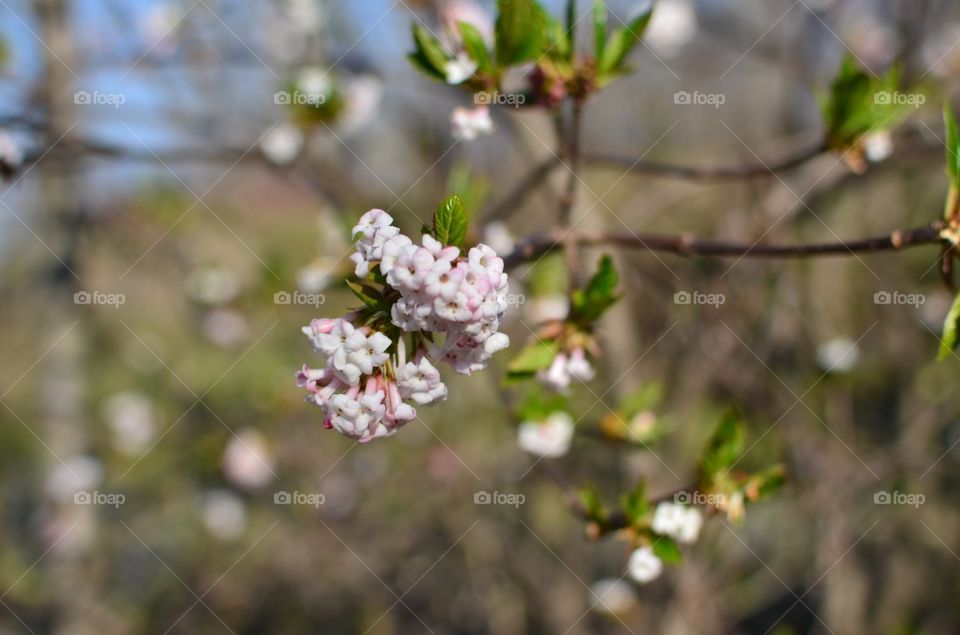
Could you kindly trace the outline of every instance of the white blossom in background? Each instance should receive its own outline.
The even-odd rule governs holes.
[[[472,141],[483,135],[493,134],[494,127],[489,108],[485,106],[478,106],[473,108],[457,107],[451,112],[451,119],[452,133],[455,138],[466,141]]]
[[[564,320],[568,316],[569,310],[569,300],[566,294],[559,294],[540,295],[534,297],[524,304],[525,317],[531,324],[539,324],[547,322]]]
[[[198,302],[211,306],[222,306],[232,301],[240,292],[242,285],[237,275],[225,267],[215,266],[203,266],[193,270],[188,274],[185,284],[185,291],[190,298]]]
[[[695,8],[691,0],[658,0],[654,3],[653,14],[644,36],[643,41],[652,48],[655,53],[662,57],[675,57],[696,35],[698,26]],[[650,3],[645,3],[644,10]]]
[[[505,224],[499,221],[494,221],[486,225],[483,230],[483,242],[492,248],[501,257],[508,255],[515,249],[516,239]]]
[[[98,459],[85,455],[76,455],[54,465],[47,476],[46,487],[48,494],[56,500],[64,502],[72,502],[74,494],[79,491],[90,491],[95,489],[102,481],[104,474],[104,466]]]
[[[254,429],[245,429],[232,436],[229,441],[222,457],[222,467],[225,477],[234,484],[245,489],[255,489],[263,486],[275,478],[274,469],[274,462],[263,435]]]
[[[556,458],[564,455],[569,451],[574,433],[574,420],[567,412],[557,411],[548,416],[546,420],[538,422],[529,421],[521,423],[518,429],[518,443],[523,450],[535,455],[548,458]]]
[[[472,0],[450,0],[439,7],[440,22],[445,27],[440,39],[449,45],[459,45],[460,37],[458,23],[464,22],[474,26],[480,33],[489,46],[494,41],[494,17],[479,4]]]
[[[894,147],[892,135],[890,131],[880,131],[868,135],[864,140],[864,152],[867,160],[873,163],[879,163],[889,158],[893,153]]]
[[[663,569],[663,561],[655,555],[650,547],[645,546],[639,548],[632,552],[628,562],[628,572],[631,578],[637,582],[643,584],[647,583],[659,577]]]
[[[183,17],[183,7],[174,2],[161,2],[152,5],[143,13],[139,22],[139,30],[142,40],[151,53],[166,56],[172,54],[178,46],[177,36]]]
[[[860,350],[855,341],[845,337],[836,337],[822,344],[817,348],[816,355],[818,365],[826,372],[842,373],[851,371],[858,363],[860,356]]]
[[[351,134],[363,129],[376,120],[383,97],[383,82],[378,76],[371,74],[358,74],[345,80],[343,89],[344,99],[344,108],[337,122],[338,128],[345,134]]]
[[[623,614],[636,604],[636,597],[633,587],[629,584],[621,580],[613,578],[605,578],[594,583],[591,587],[591,603],[596,611],[609,614]]]
[[[451,85],[457,85],[462,83],[471,78],[478,68],[478,64],[465,52],[460,52],[454,59],[447,62],[444,68],[447,83]]]
[[[328,287],[332,280],[332,272],[337,264],[325,258],[319,258],[300,269],[297,273],[297,285],[299,290],[308,293],[315,293],[323,291]]]
[[[703,521],[702,515],[697,508],[668,502],[661,502],[656,508],[650,528],[656,533],[669,536],[678,542],[688,544],[695,542],[699,534]]]
[[[0,129],[0,165],[8,169],[15,169],[20,167],[24,160],[24,153],[20,143],[9,131]]]
[[[245,503],[238,495],[228,490],[218,489],[207,491],[203,497],[202,508],[203,523],[207,530],[216,537],[222,540],[232,540],[241,536],[246,528],[247,524],[247,512]]]
[[[285,0],[284,11],[291,27],[304,34],[310,34],[318,32],[326,21],[326,12],[322,2],[318,0]]]
[[[584,350],[578,347],[570,351],[562,351],[555,356],[548,368],[537,373],[537,379],[544,385],[560,393],[566,392],[574,379],[580,382],[586,382],[592,380],[595,375],[595,370],[588,359]]]
[[[269,162],[280,166],[287,165],[294,161],[300,153],[304,145],[305,140],[303,134],[297,126],[289,123],[281,123],[270,129],[259,142],[260,149]]]
[[[310,98],[316,100],[324,98],[330,93],[333,88],[333,81],[329,74],[329,70],[318,67],[305,67],[298,72],[295,82],[297,88]]]
[[[129,456],[139,456],[148,449],[156,434],[156,425],[153,405],[149,398],[141,392],[128,391],[116,394],[107,399],[103,406],[104,416],[112,434],[112,444],[120,452]]]
[[[243,314],[236,310],[220,308],[209,311],[203,318],[203,332],[210,341],[220,347],[229,348],[241,343],[249,337],[250,331],[248,320]]]

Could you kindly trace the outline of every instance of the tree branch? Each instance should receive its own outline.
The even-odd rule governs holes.
[[[790,245],[774,245],[738,243],[698,238],[689,234],[675,235],[624,233],[580,233],[571,238],[559,230],[545,235],[534,235],[520,241],[512,253],[504,257],[505,267],[513,267],[570,244],[597,246],[608,245],[622,248],[671,253],[682,256],[749,257],[779,259],[824,256],[840,256],[873,252],[896,251],[911,247],[942,243],[941,233],[945,223],[938,221],[926,226],[904,230],[896,230],[887,235],[851,241]]]

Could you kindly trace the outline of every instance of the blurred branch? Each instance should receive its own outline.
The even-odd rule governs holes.
[[[555,231],[549,234],[529,237],[519,242],[512,253],[504,258],[505,267],[512,267],[573,243],[580,245],[606,245],[657,252],[666,252],[688,257],[695,256],[778,258],[797,258],[821,256],[838,256],[869,252],[896,251],[910,247],[942,243],[940,234],[945,226],[940,220],[926,226],[904,230],[896,230],[887,235],[851,241],[789,245],[770,245],[738,243],[698,238],[690,234],[674,235],[626,233],[583,233],[570,236],[569,232]]]
[[[487,214],[486,222],[501,220],[507,217],[526,200],[527,196],[535,190],[561,163],[561,159],[553,154],[536,166]]]
[[[680,166],[657,162],[637,160],[631,158],[601,153],[585,155],[584,160],[589,163],[623,167],[629,172],[692,180],[714,181],[744,179],[769,176],[797,167],[815,158],[828,151],[826,144],[822,142],[815,146],[775,163],[762,162],[756,165],[725,167],[699,167]]]

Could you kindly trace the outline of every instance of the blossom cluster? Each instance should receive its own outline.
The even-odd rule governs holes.
[[[485,368],[491,356],[509,345],[509,338],[498,330],[507,305],[506,294],[509,279],[503,270],[503,260],[482,243],[462,254],[459,246],[445,245],[429,234],[422,235],[419,245],[400,232],[387,212],[375,209],[365,213],[353,229],[356,251],[351,257],[357,277],[377,287],[378,306],[359,309],[337,319],[315,319],[303,330],[326,364],[318,370],[305,366],[298,374],[298,385],[308,390],[308,400],[323,408],[325,426],[364,443],[391,434],[417,416],[413,405],[428,406],[446,398],[447,389],[435,364],[446,361],[457,373],[469,374]],[[408,360],[406,338],[414,343]]]
[[[654,533],[669,537],[681,543],[693,543],[698,536],[702,525],[703,519],[699,510],[693,507],[667,502],[661,502],[654,512],[650,527]],[[642,546],[633,551],[628,561],[628,574],[636,581],[642,584],[652,581],[661,574],[663,567],[663,561],[658,557],[650,546]]]
[[[568,352],[563,351],[557,354],[546,369],[538,372],[537,378],[542,384],[559,392],[566,392],[574,378],[583,383],[592,380],[595,375],[595,370],[591,364],[583,348],[577,347]]]

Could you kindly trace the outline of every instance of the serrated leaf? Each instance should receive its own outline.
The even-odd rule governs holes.
[[[508,66],[534,60],[542,50],[543,36],[547,21],[546,13],[535,0],[498,0],[499,12],[495,28],[495,50],[497,63],[501,66]]]
[[[572,304],[573,312],[577,320],[583,323],[589,323],[596,320],[620,298],[614,293],[619,280],[618,275],[614,267],[612,259],[609,255],[604,255],[601,259],[597,271],[587,284],[585,288],[574,292],[572,296]]]
[[[603,55],[598,58],[598,70],[601,75],[618,71],[633,48],[642,38],[652,16],[653,8],[652,5],[648,10],[633,19],[630,23],[614,30],[606,40]]]
[[[593,11],[593,20],[595,47],[595,57],[600,60],[603,57],[607,38],[607,9],[604,0],[594,0]]]
[[[493,71],[493,63],[490,57],[485,40],[479,30],[471,24],[466,22],[458,22],[458,26],[465,50],[482,71],[489,72]]]
[[[442,201],[435,214],[433,220],[432,234],[439,241],[445,245],[462,246],[466,237],[467,227],[467,214],[462,199],[456,194]]]
[[[942,361],[948,358],[953,352],[957,348],[960,324],[960,294],[958,294],[950,308],[944,322],[943,331],[938,356],[938,361]]]
[[[653,553],[665,563],[674,565],[682,562],[683,557],[678,545],[674,540],[666,536],[658,535],[652,545]]]
[[[722,419],[710,440],[701,459],[701,470],[711,480],[720,472],[725,472],[734,464],[743,452],[745,439],[745,425],[732,409]]]
[[[409,55],[409,59],[421,70],[432,76],[445,81],[446,77],[446,63],[451,59],[445,50],[441,42],[420,23],[414,22],[412,28],[414,41],[416,48],[415,52]]]
[[[515,375],[533,375],[538,371],[548,368],[558,351],[558,345],[554,340],[540,341],[529,345],[520,351],[518,355],[511,360],[507,367],[508,373]]]

